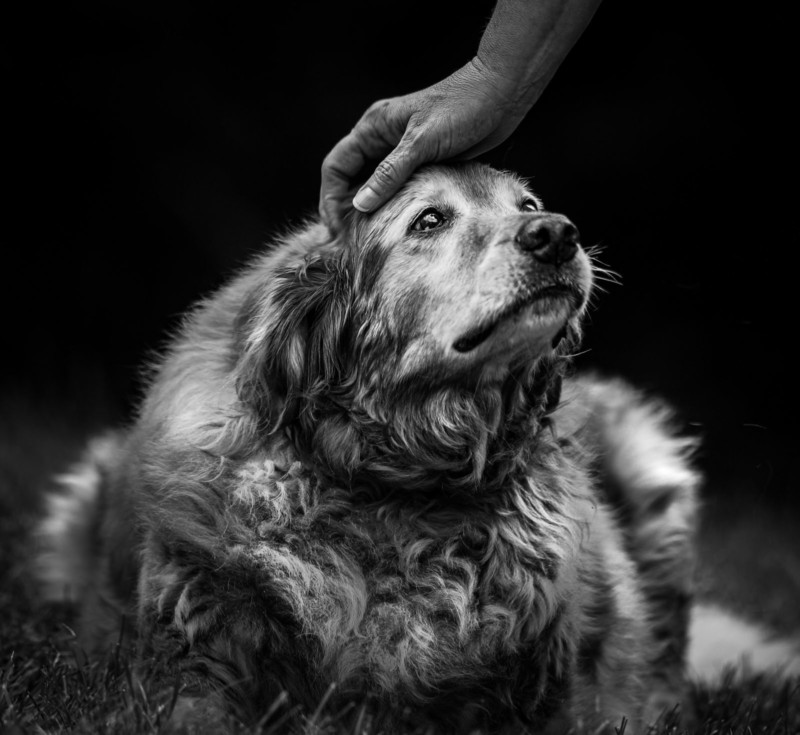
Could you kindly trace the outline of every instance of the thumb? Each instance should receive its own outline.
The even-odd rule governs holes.
[[[353,207],[361,212],[368,213],[374,211],[392,196],[407,180],[418,166],[425,162],[425,158],[416,147],[402,140],[397,147],[380,162],[368,180],[358,191],[353,200]]]

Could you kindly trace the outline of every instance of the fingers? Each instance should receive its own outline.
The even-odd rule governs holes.
[[[320,214],[333,230],[340,229],[342,212],[351,203],[353,182],[362,172],[368,162],[381,159],[395,147],[404,135],[408,118],[401,98],[378,101],[368,109],[350,133],[338,142],[324,160],[321,171]],[[394,181],[394,167],[373,175],[372,186],[377,188],[380,204],[403,182],[401,181],[386,194],[387,182]],[[379,205],[375,204],[363,211],[370,211]]]
[[[366,160],[365,154],[352,133],[337,143],[323,161],[321,172],[321,183],[319,209],[322,217],[329,227],[336,232],[341,228],[341,214],[350,199],[352,194],[351,189],[352,181],[362,169]]]
[[[352,203],[355,208],[362,212],[368,213],[378,208],[394,194],[421,164],[425,163],[427,159],[421,146],[417,145],[407,137],[404,137],[393,151],[380,162],[368,180],[357,192]]]

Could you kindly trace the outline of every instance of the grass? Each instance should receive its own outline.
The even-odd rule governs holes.
[[[138,676],[128,655],[116,650],[105,662],[91,665],[76,663],[71,613],[66,607],[39,604],[27,569],[29,544],[26,539],[38,512],[40,492],[48,477],[73,458],[87,435],[116,418],[107,401],[101,390],[78,392],[86,399],[80,402],[0,397],[0,733],[15,735],[61,732],[126,735],[171,732],[168,722],[178,689],[156,685],[157,676]],[[796,539],[797,517],[763,508],[731,508],[733,504],[710,502],[701,538],[700,592],[705,596],[736,606],[785,632],[796,630],[800,599],[800,553]],[[798,735],[800,731],[800,678],[783,680],[762,676],[735,677],[732,672],[717,687],[695,686],[692,694],[698,718],[691,732],[705,735]],[[367,703],[353,703],[343,710],[336,710],[323,700],[314,714],[291,712],[280,721],[246,726],[231,720],[222,724],[232,733],[269,735],[286,729],[317,735],[377,735]],[[657,735],[681,735],[690,731],[676,722],[666,722]],[[177,732],[218,732],[218,728],[187,727]]]

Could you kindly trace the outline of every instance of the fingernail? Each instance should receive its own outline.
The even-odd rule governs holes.
[[[358,210],[365,213],[372,211],[373,210],[378,201],[378,196],[374,190],[369,186],[365,185],[357,192],[353,200],[353,206]]]

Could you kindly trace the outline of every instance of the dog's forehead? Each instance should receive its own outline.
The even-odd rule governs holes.
[[[413,176],[404,189],[401,196],[409,204],[415,201],[447,202],[454,205],[495,207],[516,206],[520,198],[530,193],[523,181],[514,174],[496,170],[480,164],[472,164],[467,166],[453,167],[431,166],[421,169]]]

